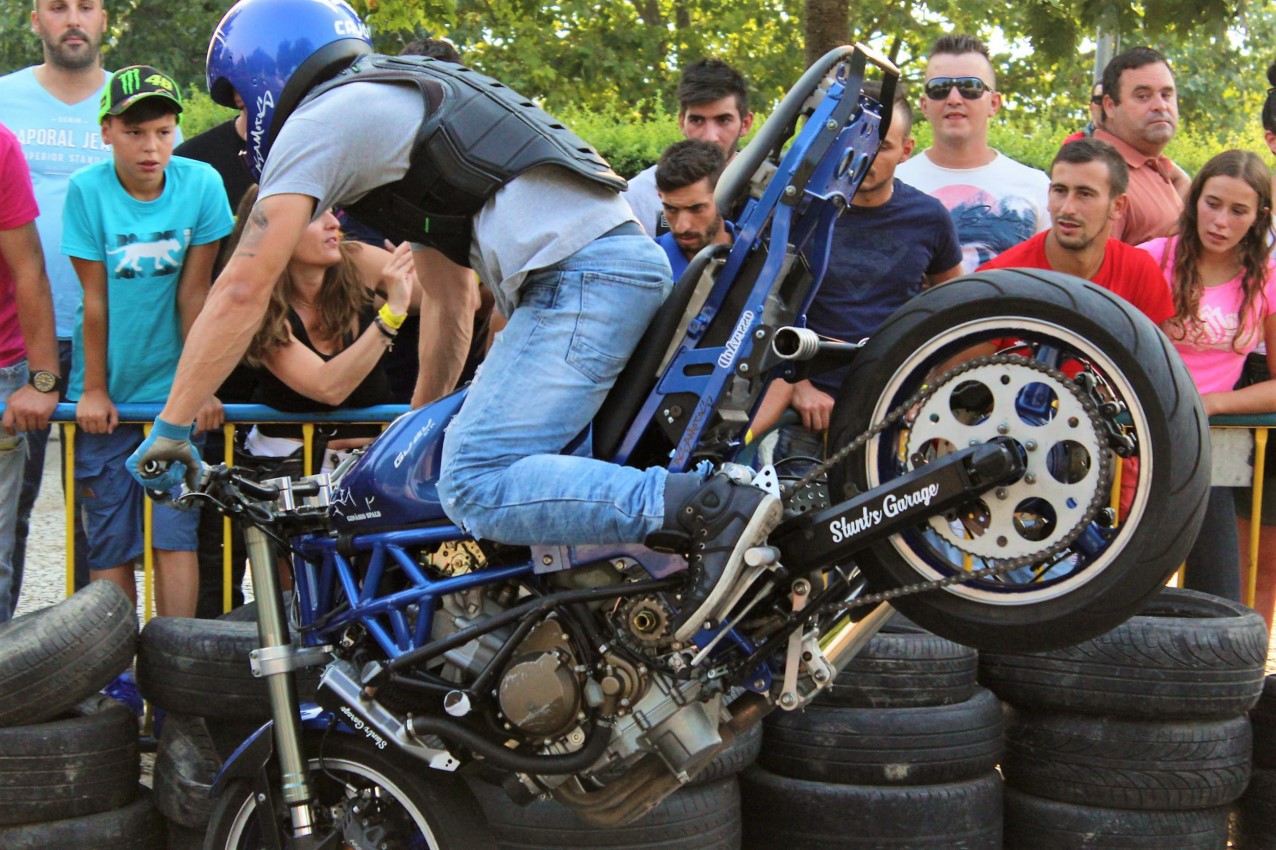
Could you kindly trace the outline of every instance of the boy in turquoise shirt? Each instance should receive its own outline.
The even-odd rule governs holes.
[[[112,146],[112,159],[88,166],[71,175],[63,221],[62,252],[70,257],[85,294],[74,328],[69,398],[77,403],[76,485],[83,507],[93,578],[112,580],[135,599],[133,561],[142,554],[143,489],[129,478],[122,462],[143,439],[140,425],[120,425],[116,404],[164,402],[170,388],[185,335],[205,301],[220,240],[231,232],[233,220],[220,178],[210,165],[171,155],[182,109],[178,87],[170,78],[148,66],[132,66],[113,73],[104,91],[99,114],[103,142]],[[156,608],[162,616],[193,616],[198,584],[195,550],[197,514],[155,506],[153,541],[156,557]],[[220,406],[214,398],[200,415],[200,429],[220,425]]]

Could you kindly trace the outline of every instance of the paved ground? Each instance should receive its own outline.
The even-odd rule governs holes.
[[[39,498],[32,516],[25,571],[17,612],[21,614],[40,609],[66,597],[65,547],[65,516],[60,478],[60,462],[61,444],[54,429],[46,457],[45,473]]]

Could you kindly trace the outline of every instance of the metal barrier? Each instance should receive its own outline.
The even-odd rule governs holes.
[[[1253,434],[1252,464],[1248,464],[1252,495],[1247,562],[1242,577],[1243,601],[1252,608],[1256,598],[1260,535],[1262,524],[1262,501],[1264,494],[1265,460],[1270,428],[1276,427],[1276,414],[1245,414],[1241,415],[1221,415],[1210,418],[1211,433],[1244,430],[1250,430]],[[1215,474],[1226,474],[1226,461],[1236,459],[1224,457],[1214,463]]]
[[[225,441],[225,455],[223,459],[204,458],[209,462],[233,463],[235,425],[266,423],[300,424],[303,432],[303,467],[307,475],[313,471],[314,426],[320,424],[387,424],[410,409],[405,405],[383,405],[365,408],[339,410],[324,414],[285,413],[263,405],[243,404],[224,405],[225,421],[222,430]],[[68,596],[74,593],[75,522],[74,507],[74,451],[76,431],[74,403],[58,404],[52,420],[64,425],[63,447],[67,480],[63,481],[66,516],[66,588]],[[146,618],[150,618],[153,608],[152,502],[148,499],[144,502],[143,525],[143,611]],[[162,404],[118,404],[119,424],[142,424],[146,434],[162,408]],[[231,521],[223,518],[223,610],[229,610],[231,599]],[[0,415],[5,406],[0,403]]]

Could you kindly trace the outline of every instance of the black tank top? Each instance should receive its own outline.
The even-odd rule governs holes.
[[[364,407],[392,403],[390,385],[381,360],[341,404],[333,406],[323,403],[298,393],[267,369],[262,369],[260,378],[252,394],[252,402],[269,406],[284,412],[311,413],[326,413],[340,409]],[[332,439],[373,436],[380,433],[381,425],[354,425],[344,424],[339,426],[315,426]],[[294,310],[290,309],[287,316],[294,338],[326,362],[338,355],[319,352],[312,342],[301,318]],[[258,430],[266,436],[302,439],[301,427],[297,425],[279,424],[262,424]],[[371,305],[361,310],[358,320],[359,335],[363,333],[373,321],[376,313]],[[352,345],[357,336],[347,330],[342,340],[342,351]]]

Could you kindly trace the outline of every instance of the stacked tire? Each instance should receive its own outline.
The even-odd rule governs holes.
[[[1247,714],[1262,690],[1267,638],[1262,618],[1246,607],[1204,593],[1168,588],[1152,600],[1142,613],[1113,631],[1067,649],[1036,653],[982,653],[980,680],[1007,703],[1006,752],[1002,767],[1005,780],[1005,848],[1058,848],[1163,848],[1216,850],[1227,846],[1229,812],[1250,781],[1252,731]]]
[[[252,675],[250,656],[259,643],[253,603],[213,620],[161,617],[151,619],[142,631],[138,649],[137,676],[139,690],[152,706],[165,714],[156,755],[153,788],[154,802],[169,824],[170,850],[199,849],[216,801],[209,796],[212,784],[228,757],[244,739],[272,717],[266,680]],[[299,697],[311,701],[321,672],[317,667],[298,670]]]
[[[775,712],[767,718],[759,764],[742,774],[741,783],[745,816],[745,848],[800,847],[811,850],[842,848],[1000,850],[1002,837],[1002,782],[995,769],[1002,756],[1003,718],[996,696],[977,685],[977,656],[975,651],[930,634],[898,617],[890,622],[839,675],[834,686],[801,712]]]
[[[139,785],[140,770],[137,718],[128,707],[98,692],[131,664],[137,637],[136,616],[128,599],[117,586],[97,581],[63,602],[0,625],[0,800],[0,846],[8,850],[46,850],[52,848],[128,848],[132,850],[163,850],[166,829],[145,788]]]
[[[742,836],[740,790],[737,775],[756,760],[762,743],[762,726],[754,726],[735,740],[694,777],[692,782],[673,793],[640,819],[626,826],[600,827],[586,823],[574,811],[552,800],[536,800],[525,806],[515,803],[502,788],[474,779],[469,784],[497,841],[497,850],[555,850],[559,848],[591,848],[619,850],[739,850]]]
[[[1250,714],[1253,733],[1253,770],[1249,786],[1237,805],[1235,845],[1238,850],[1276,850],[1276,675],[1266,677],[1262,695]]]

